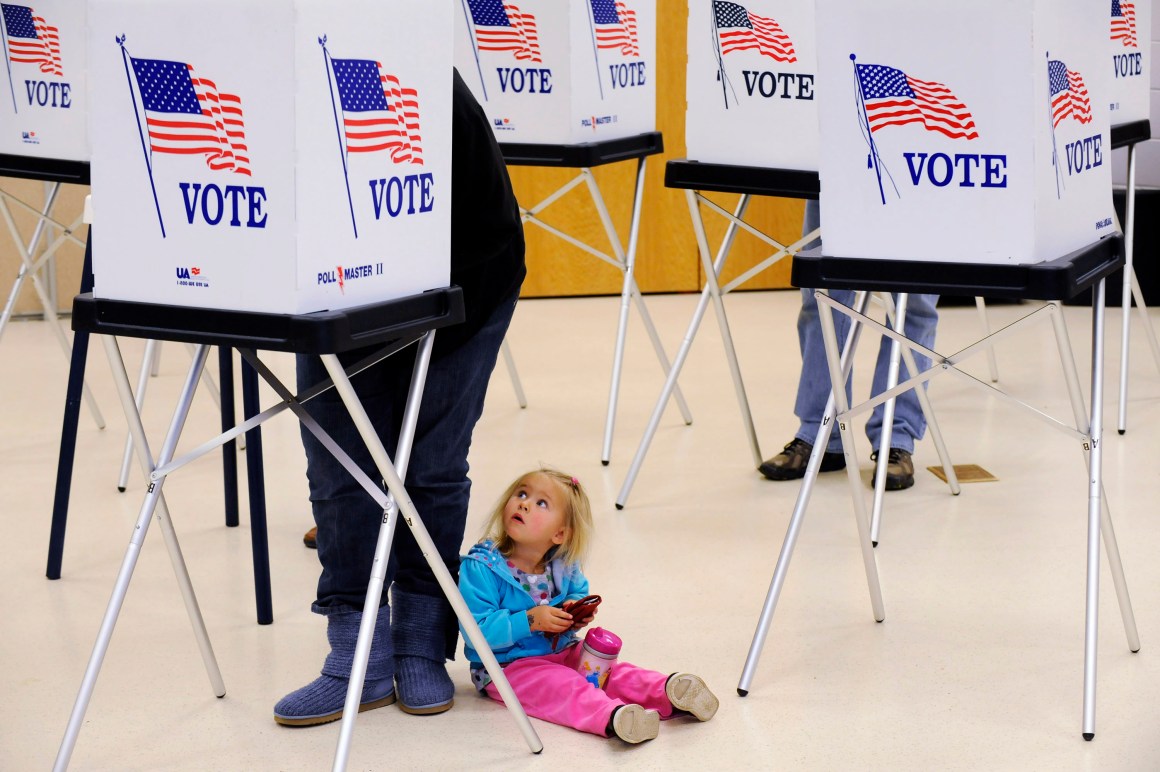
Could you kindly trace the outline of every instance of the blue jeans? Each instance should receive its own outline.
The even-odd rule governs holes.
[[[487,385],[515,308],[519,288],[490,315],[479,331],[453,350],[441,350],[437,331],[404,486],[449,571],[457,577],[471,485],[467,461],[473,430],[482,412]],[[322,568],[313,610],[324,615],[363,610],[383,510],[305,427],[301,432],[307,460],[307,475],[314,519],[317,525],[317,552]],[[412,346],[350,379],[386,450],[394,462],[416,347]],[[305,404],[306,409],[373,481],[382,478],[338,395],[333,388]],[[393,582],[407,592],[443,598],[442,591],[406,524],[399,522],[388,566],[387,587]],[[299,391],[329,377],[318,356],[299,355],[297,362]],[[361,359],[370,352],[364,350],[339,356],[345,367]]]
[[[812,444],[816,439],[831,388],[831,384],[814,291],[802,288],[802,305],[797,324],[802,364],[794,411],[800,422],[797,438]],[[896,397],[890,447],[913,453],[915,443],[925,434],[926,422],[914,389]],[[937,295],[910,294],[903,332],[908,338],[928,348],[934,348],[937,321]],[[890,358],[890,340],[882,336],[872,382],[871,397],[885,392]],[[876,450],[881,439],[884,405],[874,408],[866,427],[866,434]],[[807,201],[802,235],[816,229],[820,223],[820,212],[816,201]],[[840,350],[850,329],[850,318],[835,311],[834,320]],[[832,289],[831,298],[852,307],[855,292]],[[842,453],[840,433],[835,429],[831,433],[827,447],[828,452]],[[929,366],[929,358],[915,352],[916,366],[923,370]],[[904,361],[900,361],[898,383],[911,377]],[[848,403],[852,396],[851,378],[845,385]],[[817,246],[817,240],[808,246]]]

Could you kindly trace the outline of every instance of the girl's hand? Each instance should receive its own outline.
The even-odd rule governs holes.
[[[537,606],[527,611],[530,630],[548,633],[561,633],[570,629],[573,625],[573,617],[562,609],[551,606]]]

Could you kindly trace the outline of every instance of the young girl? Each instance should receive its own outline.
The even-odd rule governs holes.
[[[579,568],[593,530],[589,500],[577,479],[546,467],[520,476],[501,497],[486,527],[484,540],[472,548],[460,565],[459,588],[525,711],[531,716],[603,736],[614,736],[633,744],[657,737],[660,721],[680,711],[705,722],[714,716],[719,703],[700,677],[688,674],[665,675],[618,660],[603,689],[595,688],[577,669],[583,648],[575,633],[593,618],[575,619],[567,612],[574,602],[589,594],[589,582]],[[498,702],[503,700],[469,641],[465,651],[476,687]],[[547,635],[559,635],[554,646]]]

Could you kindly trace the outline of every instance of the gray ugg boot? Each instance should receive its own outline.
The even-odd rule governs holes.
[[[409,714],[424,715],[442,713],[452,708],[455,688],[445,666],[448,636],[447,631],[453,615],[445,598],[404,592],[396,588],[392,592],[393,619],[392,630],[395,653],[395,680],[400,708]]]
[[[327,615],[327,635],[331,648],[321,672],[321,676],[309,684],[285,696],[274,707],[274,719],[279,724],[289,726],[311,726],[335,721],[342,717],[359,631],[363,615],[362,611]],[[378,614],[360,704],[359,712],[389,705],[395,702],[393,682],[394,659],[390,626],[390,608],[383,605]]]

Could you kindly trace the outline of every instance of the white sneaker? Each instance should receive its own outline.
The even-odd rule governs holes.
[[[690,674],[676,674],[669,679],[665,687],[666,694],[675,709],[688,712],[701,721],[708,721],[715,715],[719,706],[719,701],[700,677]]]
[[[658,711],[645,709],[639,704],[627,704],[616,709],[613,718],[613,729],[617,737],[625,742],[633,744],[654,739],[659,735],[660,717]]]

